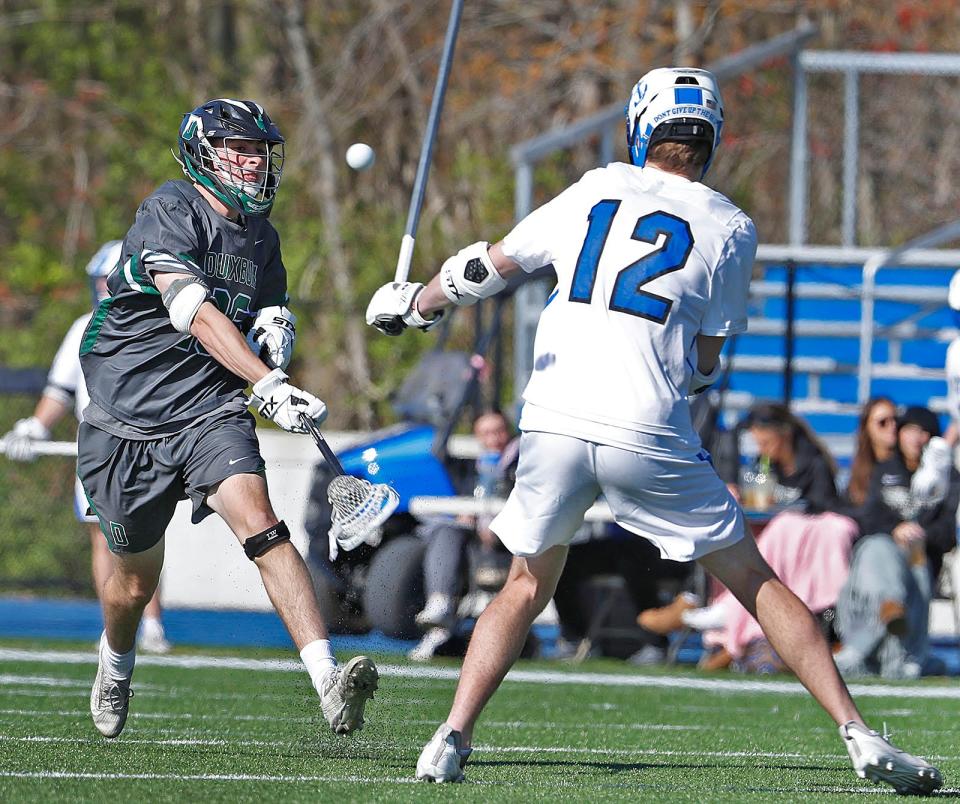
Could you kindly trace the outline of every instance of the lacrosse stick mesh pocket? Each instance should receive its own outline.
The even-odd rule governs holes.
[[[362,543],[378,536],[374,531],[382,525],[399,504],[399,498],[395,490],[385,484],[372,484],[368,481],[347,475],[343,475],[332,478],[327,491],[328,499],[333,509],[331,533],[335,535],[340,546],[347,550],[353,549]]]

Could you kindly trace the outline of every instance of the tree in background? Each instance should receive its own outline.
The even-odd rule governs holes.
[[[67,326],[87,303],[81,267],[99,242],[125,233],[140,198],[179,170],[168,155],[182,113],[208,97],[231,95],[257,98],[271,110],[288,139],[289,159],[277,208],[303,347],[292,370],[329,402],[334,427],[368,427],[390,418],[383,401],[428,342],[417,338],[398,343],[365,336],[360,320],[371,291],[393,273],[450,4],[407,0],[96,0],[0,0],[0,328],[0,366],[46,365]],[[427,275],[454,248],[477,232],[506,232],[513,220],[511,145],[625,99],[635,79],[650,67],[673,61],[702,64],[794,27],[802,10],[822,31],[811,47],[957,51],[960,39],[949,0],[862,4],[849,0],[773,4],[756,0],[601,0],[479,0],[467,4],[420,227],[412,277]],[[960,196],[950,178],[956,171],[957,81],[870,78],[862,91],[861,243],[901,241],[955,215]],[[723,86],[730,122],[711,182],[752,213],[764,242],[784,242],[791,89],[789,64],[784,59]],[[841,145],[840,78],[811,81],[810,143],[816,166],[811,178],[810,242],[837,243]],[[545,196],[561,188],[595,159],[595,148],[583,146],[541,164],[536,185]],[[376,168],[355,174],[342,161],[346,146],[360,139],[377,148]],[[470,326],[459,325],[453,342],[468,343]],[[915,166],[937,164],[935,177]]]

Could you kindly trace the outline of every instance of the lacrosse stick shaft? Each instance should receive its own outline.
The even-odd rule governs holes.
[[[415,180],[410,202],[405,232],[401,244],[395,276],[395,281],[399,283],[406,281],[409,274],[417,229],[430,167],[433,144],[435,140],[443,105],[450,68],[453,58],[463,5],[463,0],[453,0],[441,58]]]
[[[32,445],[33,452],[39,456],[60,456],[77,457],[77,445],[75,442],[35,441]],[[6,450],[2,444],[0,444],[0,454],[5,454]]]
[[[300,417],[301,424],[305,427],[312,437],[326,462],[334,472],[336,474],[341,476],[345,474],[344,470],[338,458],[323,436],[313,419],[302,413],[301,412]]]

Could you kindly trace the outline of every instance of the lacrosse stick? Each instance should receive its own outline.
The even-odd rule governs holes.
[[[411,264],[415,240],[431,159],[432,149],[435,140],[443,105],[449,71],[453,56],[464,0],[453,0],[434,92],[410,203],[405,231],[402,239],[395,276],[395,282],[400,283],[407,281]]]
[[[38,456],[60,456],[77,457],[77,444],[73,442],[35,441],[32,445],[33,452]],[[1,438],[0,441],[0,454],[6,454],[6,446]]]
[[[314,420],[301,412],[300,422],[313,438],[324,459],[335,474],[327,489],[328,500],[332,507],[331,527],[328,534],[330,561],[335,560],[341,547],[348,552],[365,542],[379,544],[379,528],[399,505],[399,497],[396,491],[386,484],[373,484],[368,481],[346,474],[339,460],[324,438]]]

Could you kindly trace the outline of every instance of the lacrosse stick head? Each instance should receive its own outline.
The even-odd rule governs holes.
[[[396,491],[386,484],[373,484],[365,480],[348,475],[337,475],[331,481],[327,490],[327,496],[332,508],[331,542],[335,541],[342,549],[351,550],[365,542],[373,544],[379,543],[379,528],[399,505],[399,497]]]

